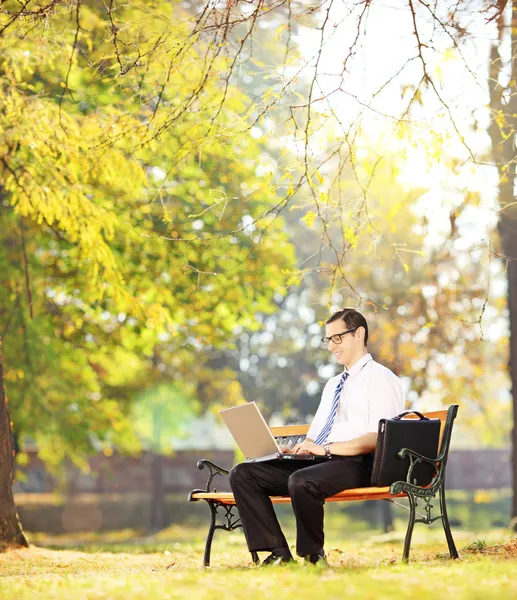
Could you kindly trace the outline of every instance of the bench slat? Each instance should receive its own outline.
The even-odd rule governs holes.
[[[310,426],[309,424],[304,424],[302,425],[292,425],[271,427],[270,429],[274,437],[283,437],[301,435],[306,435],[309,430]]]
[[[327,498],[326,502],[347,501],[368,500],[388,498],[404,497],[406,494],[403,493],[395,495],[389,494],[390,486],[378,487],[356,488],[343,491],[331,497]],[[231,505],[235,505],[234,495],[230,492],[197,492],[191,495],[193,500],[201,500],[201,499],[218,501],[222,504]],[[271,497],[273,504],[283,504],[292,502],[289,496],[282,496],[280,497]]]

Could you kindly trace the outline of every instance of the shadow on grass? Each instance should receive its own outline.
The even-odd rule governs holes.
[[[122,553],[129,554],[148,554],[169,552],[173,550],[185,549],[186,552],[190,547],[189,543],[181,544],[177,542],[147,542],[135,539],[123,542],[103,543],[71,543],[61,544],[55,543],[45,544],[40,543],[36,545],[45,549],[58,550],[70,550],[87,553],[107,553],[118,554]]]

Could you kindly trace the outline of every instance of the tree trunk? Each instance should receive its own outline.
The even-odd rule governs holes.
[[[394,531],[393,512],[392,503],[388,501],[384,500],[379,501],[381,508],[381,516],[382,520],[383,530],[385,534],[390,533]]]
[[[504,252],[507,259],[508,299],[508,305],[510,332],[510,348],[509,365],[512,389],[513,411],[512,450],[512,471],[513,489],[512,516],[515,530],[517,530],[517,211],[502,211],[499,223],[499,228]],[[507,216],[505,212],[514,213]]]
[[[18,546],[29,547],[21,527],[14,502],[12,490],[14,457],[14,452],[10,419],[9,415],[7,398],[4,385],[3,374],[2,340],[0,337],[0,550]]]
[[[151,471],[152,477],[150,524],[149,526],[150,532],[157,532],[165,527],[165,493],[163,483],[163,457],[157,452],[153,452],[152,456]]]
[[[510,72],[503,71],[503,62],[500,52],[503,42],[503,35],[508,29],[504,14],[500,15],[498,22],[499,40],[492,46],[489,73],[491,120],[489,131],[492,144],[492,154],[498,169],[499,179],[499,197],[500,211],[498,224],[502,247],[505,258],[508,287],[507,295],[510,333],[509,366],[513,411],[513,427],[511,436],[512,450],[512,466],[513,490],[512,517],[515,529],[517,529],[517,208],[514,190],[516,183],[516,167],[517,95],[517,0],[510,0],[511,15],[510,19],[511,43]],[[505,77],[509,80],[506,88],[500,84]]]

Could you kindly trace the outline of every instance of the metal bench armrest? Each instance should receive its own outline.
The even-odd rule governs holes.
[[[432,458],[426,457],[409,448],[403,448],[397,453],[399,458],[403,459],[407,456],[414,458],[416,462],[423,462],[431,464],[434,466],[441,461],[441,457]]]
[[[412,482],[412,476],[415,466],[421,463],[426,463],[433,466],[435,473],[432,484],[437,478],[441,479],[442,463],[441,457],[431,458],[424,456],[409,448],[403,448],[398,452],[398,456],[402,459],[408,457],[410,461],[410,464],[406,478],[407,483],[420,488],[422,486],[416,486],[416,483]]]
[[[228,475],[230,471],[218,465],[207,459],[202,459],[197,462],[197,469],[202,470],[206,467],[209,471],[209,476],[206,485],[205,492],[211,492],[217,490],[211,490],[210,487],[214,478],[218,475]]]

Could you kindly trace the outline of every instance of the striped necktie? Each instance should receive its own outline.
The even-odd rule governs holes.
[[[333,425],[338,409],[341,392],[343,388],[345,382],[349,375],[349,372],[344,372],[340,379],[334,394],[334,396],[330,412],[327,421],[325,425],[315,440],[315,444],[321,445],[326,441],[329,435]]]

